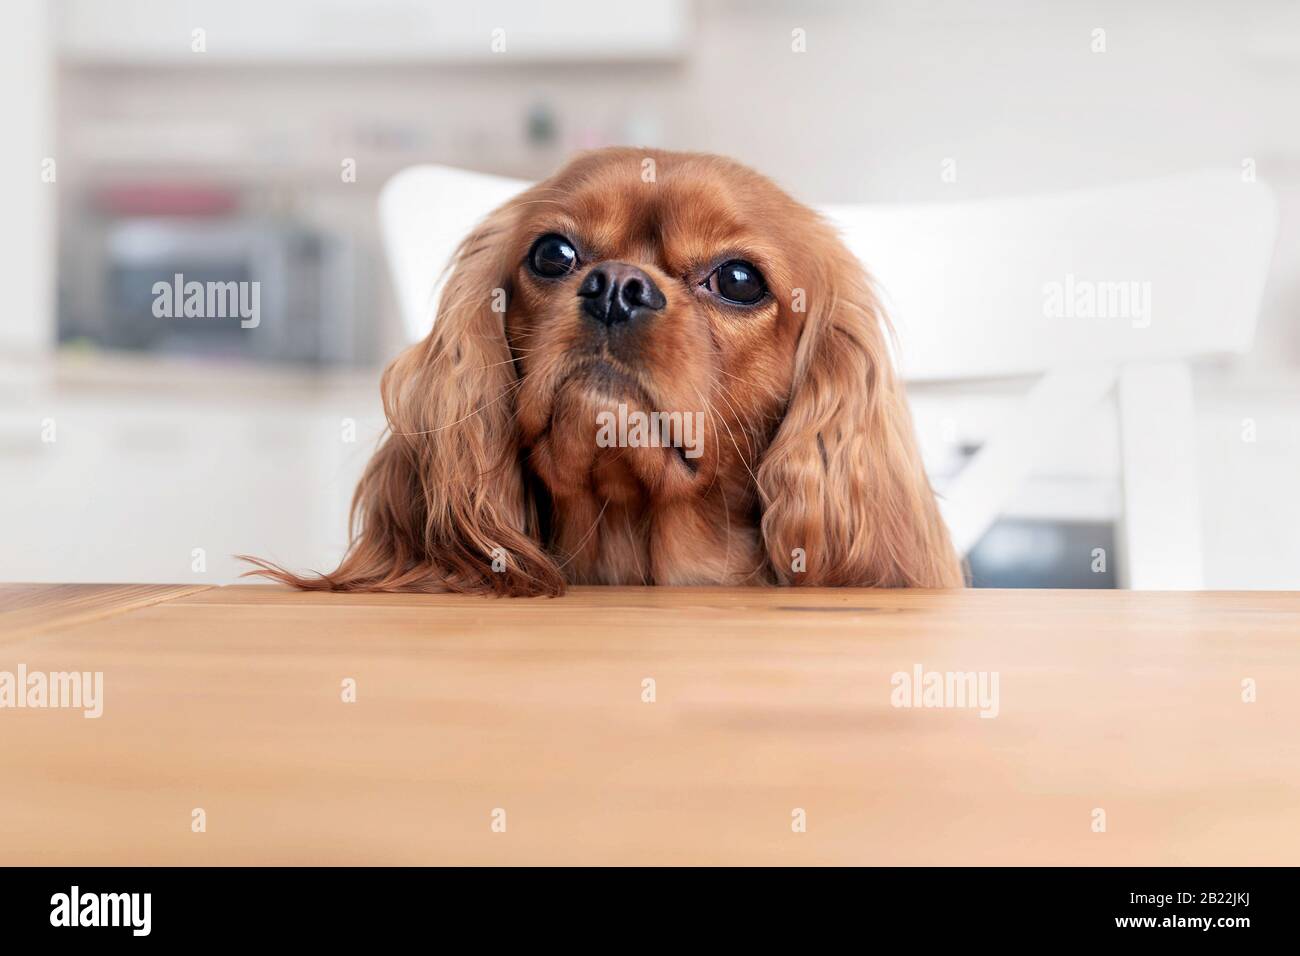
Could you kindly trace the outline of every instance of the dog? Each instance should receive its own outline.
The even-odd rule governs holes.
[[[463,241],[454,257],[431,333],[389,365],[380,383],[388,428],[354,495],[351,545],[337,570],[303,576],[258,559],[255,572],[300,588],[346,591],[449,591],[517,596],[560,595],[568,584],[651,585],[785,585],[949,588],[964,586],[963,573],[924,471],[905,397],[887,350],[889,327],[866,272],[825,221],[761,175],[727,158],[693,153],[613,148],[588,152],[495,211]]]

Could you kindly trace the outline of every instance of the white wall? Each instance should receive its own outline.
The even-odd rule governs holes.
[[[49,175],[45,160],[55,159],[54,176],[58,170],[54,141],[53,56],[46,4],[39,0],[9,0],[0,6],[0,95],[4,101],[3,147],[0,151],[0,202],[5,224],[0,231],[0,287],[4,294],[4,307],[0,315],[0,349],[34,356],[52,341],[53,267],[53,211],[58,182],[43,182],[42,173]]]

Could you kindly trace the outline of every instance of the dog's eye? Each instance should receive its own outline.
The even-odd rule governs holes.
[[[732,260],[723,264],[711,274],[705,282],[704,286],[724,299],[734,304],[751,305],[761,300],[767,294],[767,287],[759,270],[750,263],[740,260]]]
[[[572,243],[564,236],[557,234],[546,234],[539,238],[533,245],[528,257],[529,266],[535,274],[547,278],[560,278],[572,272],[578,265],[578,255]]]

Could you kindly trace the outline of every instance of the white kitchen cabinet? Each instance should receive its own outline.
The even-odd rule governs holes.
[[[509,0],[467,3],[420,0],[266,0],[117,0],[62,0],[58,9],[60,55],[72,61],[147,64],[201,64],[237,61],[497,61],[501,63],[551,61],[665,60],[682,56],[688,35],[689,0],[663,0],[650,11],[637,0],[568,0],[562,4]]]

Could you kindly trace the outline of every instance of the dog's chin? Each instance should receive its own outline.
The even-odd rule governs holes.
[[[650,392],[637,373],[608,358],[593,358],[579,362],[561,385],[561,389],[571,389],[590,394],[595,401],[624,402],[633,401],[647,405],[653,404]]]
[[[533,444],[529,460],[556,497],[594,492],[601,498],[629,503],[635,500],[677,498],[691,495],[698,489],[705,466],[703,435],[696,436],[698,445],[691,449],[678,444],[648,443],[644,429],[639,440],[631,423],[648,419],[656,409],[650,392],[637,376],[611,363],[588,361],[562,379],[554,394],[546,427]]]

